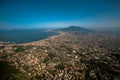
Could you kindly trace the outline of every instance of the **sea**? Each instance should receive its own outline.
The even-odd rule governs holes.
[[[0,30],[0,42],[11,43],[19,44],[24,43],[36,41],[44,39],[57,34],[58,33],[50,31],[47,29],[16,29],[12,30]]]

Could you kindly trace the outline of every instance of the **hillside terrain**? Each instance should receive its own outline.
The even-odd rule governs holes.
[[[18,78],[18,80],[19,80],[19,76],[24,76],[22,77],[26,80],[119,80],[120,78],[120,35],[107,33],[99,33],[89,30],[80,27],[76,27],[72,26],[71,27],[58,30],[55,30],[59,32],[60,33],[56,35],[40,41],[38,41],[22,44],[12,44],[0,43],[0,62],[4,62],[8,63],[9,62],[11,66],[14,66],[18,72],[19,72],[18,77],[14,74],[11,79]],[[7,74],[0,74],[0,79],[5,80],[10,78],[12,76],[6,76],[9,74],[5,73]],[[3,76],[5,77],[3,79],[2,75]]]
[[[73,31],[86,32],[94,32],[91,30],[87,29],[77,26],[70,26],[70,27],[58,29],[54,30],[57,31],[68,32]]]

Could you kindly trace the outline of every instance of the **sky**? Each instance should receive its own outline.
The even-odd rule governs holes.
[[[88,28],[93,27],[97,28],[104,27],[120,27],[120,0],[0,0],[0,29],[21,29],[40,28],[57,28],[70,26],[72,25],[86,27]]]

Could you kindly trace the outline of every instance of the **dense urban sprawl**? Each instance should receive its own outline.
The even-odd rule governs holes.
[[[120,36],[118,35],[107,33],[98,33],[94,32],[90,33],[83,33],[75,31],[71,31],[73,32],[60,32],[60,34],[48,38],[43,40],[29,43],[21,44],[12,44],[0,43],[0,61],[4,61],[9,62],[18,69],[26,76],[28,80],[77,80],[119,80],[120,78]]]

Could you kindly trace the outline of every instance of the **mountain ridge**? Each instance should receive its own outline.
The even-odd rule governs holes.
[[[56,31],[71,32],[72,31],[85,32],[94,32],[92,30],[80,27],[81,26],[70,26],[68,27],[67,27],[55,30]]]

